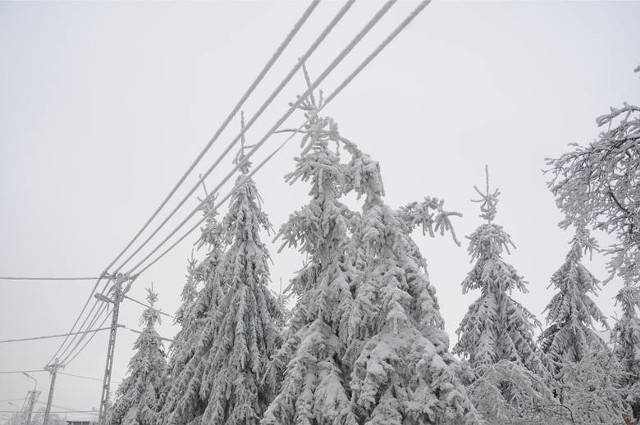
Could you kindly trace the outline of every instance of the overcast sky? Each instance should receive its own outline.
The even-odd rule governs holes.
[[[308,2],[218,2],[180,3],[0,2],[0,275],[47,276],[94,276],[100,273],[133,236],[193,160],[305,8]],[[540,318],[552,292],[546,289],[550,276],[563,262],[571,234],[556,228],[561,217],[545,184],[544,158],[560,156],[570,142],[586,143],[598,136],[594,118],[625,101],[640,103],[640,80],[632,71],[640,62],[640,2],[435,2],[324,111],[340,124],[340,132],[381,163],[389,204],[399,206],[427,195],[446,198],[445,206],[464,215],[454,223],[464,246],[458,247],[448,238],[414,235],[426,257],[452,344],[456,341],[455,329],[476,293],[462,295],[460,284],[471,266],[465,239],[481,222],[472,185],[484,185],[484,165],[489,164],[493,184],[502,190],[496,221],[510,233],[518,248],[506,259],[528,280],[530,294],[515,296]],[[90,291],[92,282],[1,282],[0,287],[0,340],[68,332]],[[299,143],[292,142],[255,176],[273,227],[278,228],[292,211],[307,202],[307,185],[286,186],[282,176],[293,167]],[[143,300],[145,286],[153,282],[160,295],[159,306],[169,313],[175,312],[195,234],[137,280],[130,294]],[[249,117],[343,3],[324,1],[245,108]],[[360,1],[307,64],[312,77],[317,76],[381,4]],[[41,369],[56,351],[60,339],[0,345],[0,370]],[[349,59],[322,85],[327,93],[417,4],[408,1],[398,3]],[[101,382],[60,375],[53,404],[83,411],[99,405]],[[100,378],[104,369],[107,334],[102,332],[64,372]],[[248,134],[249,142],[258,140],[305,87],[300,75]],[[301,266],[302,257],[291,249],[279,254],[272,246],[272,278],[274,291]],[[22,398],[33,383],[22,375],[0,374],[0,400]],[[136,335],[123,329],[119,331],[113,380],[122,380]],[[236,119],[187,182],[189,188],[234,137],[239,126]],[[620,283],[615,281],[604,288],[597,302],[608,316],[615,313],[612,297]],[[137,328],[142,307],[125,301],[120,323]],[[46,401],[49,374],[37,373],[40,401]],[[604,279],[603,258],[596,256],[588,268]],[[262,158],[283,139],[278,135],[259,151]],[[158,331],[169,339],[176,331],[166,319]],[[207,185],[212,188],[225,173],[223,168],[211,175]],[[287,128],[301,124],[300,114],[288,121]],[[0,411],[15,408],[2,401]]]

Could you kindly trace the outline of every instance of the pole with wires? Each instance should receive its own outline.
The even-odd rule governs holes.
[[[59,359],[56,358],[53,364],[46,366],[45,369],[49,371],[51,375],[50,388],[49,390],[47,403],[44,415],[43,425],[48,425],[51,409],[56,379],[58,370],[64,366],[59,363]]]
[[[107,412],[107,408],[109,397],[111,378],[116,338],[118,324],[119,308],[124,295],[129,289],[134,279],[126,275],[121,274],[108,278],[114,282],[112,299],[100,294],[94,294],[101,301],[113,303],[112,320],[107,351],[107,356],[103,381],[103,385],[99,411],[99,416],[98,423],[102,425],[106,423]],[[128,281],[129,283],[125,289],[122,288],[122,284]]]

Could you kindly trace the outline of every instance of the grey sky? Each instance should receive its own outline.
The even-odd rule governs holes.
[[[97,275],[128,242],[192,161],[304,9],[307,2],[218,2],[202,3],[25,3],[0,2],[0,238],[0,275]],[[476,294],[461,295],[460,283],[470,268],[465,239],[481,222],[472,185],[483,185],[484,164],[489,164],[493,183],[502,191],[496,222],[504,226],[518,247],[508,259],[529,282],[530,294],[516,297],[539,317],[549,299],[548,280],[564,259],[570,234],[555,227],[560,218],[541,172],[545,157],[559,156],[569,142],[588,142],[598,134],[594,118],[625,101],[639,103],[640,81],[632,71],[640,61],[640,2],[435,2],[325,110],[339,122],[341,133],[381,162],[389,204],[399,206],[427,195],[446,198],[446,206],[465,215],[454,223],[464,246],[458,249],[449,238],[415,236],[425,254],[452,342],[457,325]],[[67,332],[85,300],[92,283],[0,282],[0,339]],[[292,211],[306,202],[306,185],[287,186],[282,179],[299,147],[294,141],[258,174],[257,183],[272,222],[277,229]],[[153,282],[160,295],[159,307],[174,313],[194,235],[137,281],[131,295],[143,300],[145,286]],[[250,116],[342,3],[324,2],[245,109]],[[318,74],[381,3],[359,2],[308,64],[312,77]],[[0,370],[40,369],[56,350],[59,340],[0,345]],[[99,406],[100,383],[61,375],[53,403],[82,410]],[[346,63],[323,86],[328,93],[416,3],[401,1]],[[107,334],[102,334],[66,370],[70,373],[102,377]],[[259,139],[304,87],[300,76],[248,134],[249,142]],[[278,255],[274,245],[272,275],[274,290],[300,266],[302,257],[290,250]],[[21,398],[33,384],[22,375],[0,375],[0,400]],[[118,336],[114,380],[122,379],[136,335],[124,330]],[[236,120],[196,170],[203,173],[239,129]],[[614,312],[612,298],[618,282],[606,287],[597,302],[608,316]],[[125,302],[121,322],[135,328],[142,308]],[[589,268],[604,278],[603,259],[596,257]],[[36,374],[45,401],[48,374]],[[160,333],[170,338],[176,331],[164,320]],[[262,158],[282,139],[280,135],[266,144]],[[223,175],[222,170],[211,175],[209,188]],[[287,127],[300,125],[302,116],[296,114]],[[2,402],[0,411],[13,408]]]

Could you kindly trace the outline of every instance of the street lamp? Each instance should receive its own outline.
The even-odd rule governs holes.
[[[23,372],[24,375],[33,380],[34,380],[35,384],[34,385],[34,390],[36,390],[38,382],[36,378],[32,377],[32,376],[25,372]]]

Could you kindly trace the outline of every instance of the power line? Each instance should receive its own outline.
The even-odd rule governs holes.
[[[0,371],[0,374],[15,374],[32,373],[45,372],[47,371],[43,369],[40,369],[36,370],[26,370],[6,371]]]
[[[120,259],[123,254],[133,244],[171,198],[204,156],[209,149],[215,142],[223,131],[228,125],[247,99],[252,93],[287,47],[314,10],[319,5],[319,0],[313,0],[280,45],[264,67],[237,103],[211,139],[210,140],[167,196],[140,230],[107,269]]]
[[[253,82],[246,91],[215,134],[181,178],[156,210],[134,237],[127,245],[105,269],[105,273],[111,268],[134,243],[164,207],[213,144],[240,109],[247,99],[253,92],[301,28],[315,9],[319,3],[319,0],[313,0],[301,17],[272,56]],[[102,277],[99,277],[96,282],[80,313],[72,326],[71,331],[75,329],[78,323],[86,310],[91,298],[100,284]],[[49,364],[56,357],[68,339],[65,339],[57,351],[48,362]],[[109,283],[109,281],[102,292],[103,295]]]
[[[99,278],[95,277],[15,277],[1,276],[0,280],[25,281],[74,281],[95,280]]]
[[[315,51],[352,6],[356,0],[349,0],[338,12],[334,18],[330,22],[289,72],[258,109],[240,132],[227,146],[224,150],[190,190],[169,214],[132,254],[129,255],[119,267],[116,272],[121,270],[132,258],[140,252],[185,203],[211,173],[220,163],[229,152],[252,126],[296,74],[302,65]],[[196,207],[181,224],[182,225],[192,217],[198,211],[200,207]],[[234,172],[239,168],[234,167]],[[217,192],[215,188],[212,193]]]
[[[68,365],[72,360],[76,358],[79,354],[88,344],[91,340],[95,337],[96,333],[90,334],[86,333],[81,335],[74,347],[69,350],[70,345],[69,344],[62,354],[68,352],[65,357],[62,358],[62,364]],[[99,327],[103,327],[110,316],[111,312],[108,305],[103,305],[101,310],[99,309],[93,319],[88,328],[94,327],[97,322],[99,318],[102,313],[107,312],[106,316],[103,319],[99,326]],[[89,335],[86,343],[79,349],[74,354],[74,350],[78,348],[84,339],[88,337],[86,336]]]
[[[175,317],[158,309],[155,308],[135,299],[127,295],[124,295],[124,298],[128,299],[138,304],[147,308],[155,311],[162,315],[166,316],[172,319],[175,319]]]
[[[336,57],[330,64],[313,83],[309,85],[308,89],[293,102],[288,110],[263,137],[225,177],[220,184],[213,189],[211,195],[207,196],[182,222],[145,257],[128,272],[130,275],[148,259],[159,249],[201,208],[237,170],[247,162],[250,158],[298,107],[354,48],[388,11],[398,0],[392,0],[386,2],[380,9],[367,23],[363,28],[341,52]],[[156,259],[136,274],[139,275],[160,259],[181,241],[207,218],[203,217],[202,219],[175,243],[173,244]],[[304,62],[298,60],[296,71],[301,67]],[[223,199],[225,200],[229,198],[233,192],[231,192]],[[259,169],[257,168],[249,175],[253,175]]]
[[[102,379],[102,378],[91,377],[87,376],[73,374],[65,372],[58,372],[59,374],[72,377],[89,380],[100,381],[101,383]],[[119,381],[112,381],[115,383],[119,383]],[[55,406],[54,404],[54,407],[61,407],[59,406]]]
[[[0,343],[7,343],[27,341],[36,340],[46,339],[57,338],[63,337],[75,334],[86,333],[94,333],[99,331],[111,329],[108,327],[105,328],[102,328],[84,331],[79,332],[62,334],[42,336],[23,338],[3,340],[0,340]]]
[[[92,298],[92,297],[104,276],[107,271],[97,279],[97,280],[82,309],[71,328],[71,332],[73,332],[85,311]],[[47,363],[48,365],[51,364],[58,355],[65,345],[68,340],[68,335],[63,341],[57,350]],[[105,286],[102,291],[103,295],[108,285],[111,280],[110,278],[105,284]],[[88,318],[88,315],[87,317],[79,329],[82,329]],[[97,300],[91,310],[92,311],[94,310],[97,304]],[[70,344],[74,341],[72,340]],[[91,312],[88,314],[91,315]]]

